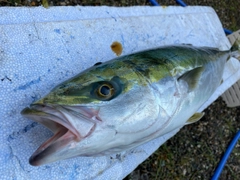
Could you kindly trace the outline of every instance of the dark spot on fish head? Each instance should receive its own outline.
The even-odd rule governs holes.
[[[98,65],[102,64],[102,62],[98,62],[94,64],[94,66],[98,66]]]

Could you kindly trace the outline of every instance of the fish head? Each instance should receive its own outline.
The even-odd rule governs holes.
[[[137,74],[122,61],[118,62],[113,62],[109,63],[105,63],[98,65],[86,70],[78,75],[67,81],[62,83],[53,89],[48,95],[32,104],[22,111],[22,115],[42,124],[51,130],[54,134],[51,138],[42,144],[31,157],[29,163],[36,166],[78,156],[95,156],[109,154],[122,151],[136,143],[141,141],[141,137],[146,136],[143,132],[153,125],[153,122],[147,118],[156,119],[155,102],[150,90],[146,85],[146,80]]]

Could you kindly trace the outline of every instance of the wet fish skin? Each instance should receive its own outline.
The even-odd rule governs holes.
[[[182,45],[180,46],[166,46],[140,52],[120,57],[104,63],[99,64],[88,69],[67,81],[62,83],[56,87],[45,97],[34,103],[29,107],[25,108],[22,112],[24,116],[41,123],[55,133],[53,137],[45,143],[34,153],[30,159],[30,164],[35,165],[40,165],[60,160],[78,156],[91,156],[111,154],[120,152],[124,150],[130,149],[183,126],[194,114],[203,103],[211,96],[222,80],[222,75],[225,63],[230,55],[230,51],[220,51],[216,49],[204,47],[200,48],[194,47],[190,45]]]

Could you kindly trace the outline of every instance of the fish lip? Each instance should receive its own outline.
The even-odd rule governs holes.
[[[69,122],[65,116],[57,109],[59,108],[50,105],[38,104],[31,104],[30,107],[28,107],[22,110],[21,114],[26,117],[33,119],[33,120],[42,124],[52,131],[54,134],[59,127],[57,126],[62,126],[68,129],[74,134],[75,134],[78,139],[80,140],[81,138],[81,136],[75,127],[69,123]],[[53,112],[48,112],[51,111]]]
[[[51,160],[47,159],[52,157],[49,156],[56,156],[53,154],[57,154],[58,151],[62,151],[66,146],[79,142],[87,136],[88,136],[95,130],[96,124],[93,125],[88,134],[84,137],[80,134],[76,128],[69,122],[67,117],[60,111],[67,108],[61,106],[57,106],[41,104],[33,104],[28,107],[22,110],[21,114],[24,116],[42,124],[52,131],[55,134],[51,138],[45,141],[32,155],[29,160],[29,163],[34,166],[38,166],[44,164],[58,160],[58,159]],[[89,120],[91,119],[85,116],[85,120]]]
[[[46,163],[46,159],[57,151],[57,150],[62,148],[68,145],[70,142],[75,140],[76,138],[76,136],[70,131],[66,128],[62,127],[62,128],[59,132],[54,134],[51,138],[46,141],[33,153],[29,159],[29,163],[34,166],[38,166]],[[68,138],[65,138],[66,137]]]

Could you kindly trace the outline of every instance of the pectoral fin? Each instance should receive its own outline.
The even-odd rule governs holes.
[[[196,113],[192,115],[185,124],[186,125],[194,123],[200,120],[204,115],[204,113]]]
[[[177,81],[182,80],[186,81],[188,85],[189,91],[191,91],[196,88],[197,84],[198,84],[199,80],[204,68],[202,67],[198,67],[185,73],[177,79],[179,80]]]

